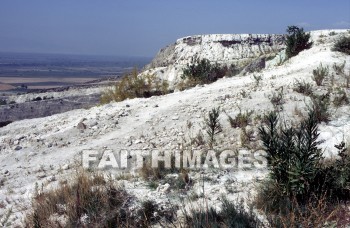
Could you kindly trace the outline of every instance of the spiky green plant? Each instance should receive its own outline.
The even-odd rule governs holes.
[[[331,115],[330,110],[329,112],[330,100],[330,93],[328,92],[329,93],[319,95],[313,94],[311,95],[312,101],[312,105],[311,110],[312,108],[315,112],[316,118],[318,122],[319,123],[323,122],[327,123],[330,121]]]
[[[296,80],[294,84],[293,92],[294,91],[295,91],[299,93],[301,93],[307,96],[311,95],[313,91],[312,89],[312,85],[311,84],[304,81],[302,81]]]
[[[316,82],[317,86],[321,86],[323,81],[324,80],[327,75],[328,77],[329,72],[329,68],[328,66],[324,67],[323,68],[322,64],[321,62],[320,66],[313,70],[313,80]]]
[[[225,112],[225,113],[227,116],[231,127],[234,128],[241,128],[248,126],[251,121],[251,117],[253,113],[253,111],[249,111],[247,110],[246,112],[242,112],[240,108],[240,111],[235,118],[232,117]]]
[[[316,177],[319,171],[319,164],[321,157],[321,151],[317,146],[321,143],[317,140],[319,135],[318,131],[316,114],[314,110],[310,110],[307,119],[301,122],[297,128],[289,127],[279,128],[277,127],[278,119],[276,112],[269,113],[266,117],[265,126],[260,126],[259,129],[260,136],[267,154],[267,159],[272,179],[281,186],[282,193],[289,196],[294,195],[301,199],[309,196],[316,189],[318,184]]]
[[[208,135],[209,139],[209,147],[212,148],[215,141],[214,136],[222,131],[222,128],[219,119],[220,113],[220,109],[218,106],[217,108],[213,108],[212,111],[209,111],[208,117],[205,121],[206,127],[207,128],[206,131]]]

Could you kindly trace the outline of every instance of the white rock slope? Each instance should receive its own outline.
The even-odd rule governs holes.
[[[182,72],[182,67],[196,58],[203,59],[208,59],[209,61],[227,65],[231,64],[242,65],[260,56],[276,53],[283,49],[285,37],[284,35],[268,34],[213,34],[209,35],[202,35],[190,36],[178,39],[175,43],[168,46],[160,50],[156,56],[146,68],[150,73],[154,73],[174,84],[179,80]]]
[[[139,149],[145,151],[152,148],[175,150],[190,146],[190,142],[200,131],[206,136],[203,127],[203,119],[213,107],[219,107],[233,117],[241,110],[252,110],[254,118],[274,108],[269,98],[283,87],[283,110],[280,114],[283,120],[297,122],[305,112],[311,98],[293,91],[293,85],[296,79],[312,83],[316,92],[326,92],[331,85],[317,87],[312,79],[312,70],[318,67],[320,63],[329,67],[332,74],[332,66],[346,61],[346,70],[350,70],[350,60],[348,55],[330,50],[334,42],[342,35],[350,35],[344,30],[335,30],[336,35],[330,36],[328,30],[312,32],[312,38],[315,42],[312,48],[304,51],[280,66],[272,66],[259,72],[262,79],[257,86],[252,74],[242,76],[222,79],[212,84],[194,88],[181,92],[145,99],[136,99],[95,107],[87,110],[83,109],[42,118],[14,122],[0,129],[0,223],[14,225],[22,223],[23,215],[30,206],[31,198],[34,192],[36,184],[45,190],[55,186],[62,180],[72,175],[74,167],[81,167],[81,151],[88,149],[94,149],[102,152],[109,149],[115,151],[122,149]],[[247,197],[249,192],[254,193],[254,185],[267,174],[266,168],[243,169],[239,166],[232,171],[210,169],[204,172],[206,180],[204,189],[208,205],[220,206],[219,197],[223,193],[230,199],[238,197]],[[322,123],[320,127],[320,138],[326,140],[322,145],[326,156],[336,155],[334,145],[344,139],[350,140],[350,106],[346,105],[339,108],[331,107],[332,119],[328,124]],[[150,189],[145,182],[139,179],[118,181],[125,185],[129,193],[135,195],[139,200],[152,199],[161,204],[179,204],[178,193],[172,195],[172,186],[165,192]],[[234,150],[246,147],[241,142],[241,129],[231,128],[226,115],[222,114],[219,118],[224,130],[217,136],[217,150],[228,148]],[[189,46],[200,41],[181,39],[173,48],[177,50],[186,47],[183,52],[183,57],[179,56],[169,64],[182,63],[186,62],[196,48],[206,49],[222,43],[214,43],[207,48],[204,42],[211,37],[214,42],[230,38],[214,36],[201,36],[201,45]],[[248,57],[274,49],[269,43],[280,41],[272,36],[256,36],[266,39],[267,43],[255,48],[248,52],[242,51],[240,55]],[[192,170],[189,174],[195,183],[188,194],[196,193],[200,195],[203,188],[201,182],[203,175]],[[341,87],[350,96],[349,88],[342,87],[342,78],[336,74],[334,87]],[[215,59],[225,58],[228,54],[216,52]],[[257,122],[253,119],[249,128],[256,131]],[[249,38],[249,35],[242,35],[240,39]],[[204,149],[200,146],[193,146],[197,149]],[[112,170],[112,173],[117,173],[121,170]],[[283,47],[277,44],[278,49]]]

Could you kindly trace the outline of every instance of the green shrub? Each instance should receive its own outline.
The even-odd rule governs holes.
[[[311,98],[312,100],[312,105],[311,110],[312,108],[315,112],[316,118],[318,122],[319,123],[323,122],[327,123],[330,121],[331,115],[330,110],[329,112],[330,100],[330,94],[329,93],[318,95],[312,94]]]
[[[339,158],[331,161],[330,164],[324,164],[323,171],[327,177],[325,185],[329,191],[330,197],[339,200],[350,200],[350,147],[346,146],[344,141],[334,146],[338,149],[338,154]]]
[[[326,223],[341,227],[349,222],[346,218],[350,217],[350,213],[342,202],[347,202],[350,198],[350,151],[343,142],[335,147],[339,150],[340,159],[336,160],[325,166],[321,150],[318,146],[321,142],[317,140],[319,135],[317,124],[319,123],[316,110],[310,110],[307,119],[302,121],[297,127],[288,127],[285,123],[278,127],[278,115],[274,112],[269,113],[265,118],[265,124],[259,127],[259,133],[264,146],[267,156],[268,167],[270,171],[270,178],[264,182],[258,192],[255,202],[258,208],[264,211],[271,227],[324,227]]]
[[[235,118],[233,118],[226,113],[227,116],[229,120],[230,126],[233,128],[243,128],[247,126],[251,121],[251,116],[253,113],[253,111],[247,111],[243,113],[240,109],[240,111]]]
[[[313,80],[316,82],[317,86],[321,86],[323,81],[324,80],[327,75],[328,77],[329,71],[329,67],[327,66],[328,67],[323,67],[321,63],[320,66],[313,70]]]
[[[340,89],[338,88],[337,92],[335,94],[333,101],[334,106],[336,107],[340,107],[340,106],[349,104],[349,99],[346,92],[342,89]]]
[[[318,174],[315,178],[316,182],[320,182],[320,187],[313,193],[302,201],[294,195],[291,196],[286,194],[280,184],[275,180],[271,178],[264,181],[259,188],[257,196],[254,201],[257,208],[263,210],[271,227],[325,227],[326,223],[335,225],[332,227],[342,227],[349,222],[350,211],[346,209],[346,205],[342,201],[349,200],[350,194],[350,150],[345,148],[345,143],[336,145],[340,152],[339,154],[341,158],[334,161],[327,167],[320,164]]]
[[[293,90],[299,93],[303,94],[307,96],[311,95],[313,91],[312,90],[312,85],[309,83],[304,82],[306,81],[300,81],[296,80],[295,84],[294,82],[294,86]]]
[[[341,159],[336,160],[334,167],[336,168],[337,172],[337,174],[335,174],[335,178],[331,178],[336,181],[336,186],[341,189],[346,189],[349,191],[346,191],[350,193],[350,147],[346,145],[344,141],[343,141],[339,144],[334,146],[338,149],[338,155]],[[350,194],[348,196],[348,198],[350,198]]]
[[[231,64],[228,68],[228,76],[234,76],[239,74],[241,70],[241,69],[234,64]]]
[[[304,32],[303,28],[300,28],[296,26],[288,26],[287,31],[288,34],[286,40],[286,54],[287,58],[290,58],[297,55],[300,52],[306,49],[307,49],[311,48],[312,44],[313,43],[309,41],[310,37],[310,34]]]
[[[264,149],[267,153],[267,159],[269,168],[271,172],[271,180],[278,185],[281,194],[290,198],[295,196],[298,200],[302,199],[306,199],[314,195],[318,197],[324,194],[340,188],[349,190],[350,184],[350,150],[345,147],[345,142],[335,146],[339,149],[339,155],[341,159],[331,165],[332,169],[325,169],[321,164],[322,154],[318,146],[321,142],[317,140],[319,135],[317,124],[318,124],[317,111],[311,109],[308,114],[308,118],[300,123],[298,127],[287,127],[277,128],[278,119],[277,114],[273,112],[266,116],[265,126],[259,126],[259,133],[264,146]],[[338,180],[343,172],[343,181],[338,181],[343,183],[340,187],[332,182]],[[332,184],[324,185],[331,182]]]
[[[218,64],[217,63],[213,64],[211,64],[209,60],[205,59],[196,59],[193,64],[187,64],[187,65],[183,70],[182,80],[187,78],[194,81],[198,84],[202,84],[209,83],[213,82],[220,78],[224,77],[228,72],[229,69],[226,66],[222,67]]]
[[[283,190],[278,183],[274,180],[270,178],[267,178],[260,184],[254,203],[258,209],[262,209],[265,213],[267,217],[272,214],[275,213],[285,214],[289,209],[290,211],[291,200],[283,191]]]
[[[275,110],[279,110],[283,107],[282,106],[285,102],[284,97],[283,88],[282,86],[276,94],[274,91],[270,97],[270,101],[273,105],[275,109]]]
[[[304,199],[312,195],[310,193],[317,193],[319,184],[316,177],[319,171],[319,165],[321,158],[321,151],[317,146],[321,143],[317,140],[319,135],[318,131],[316,115],[314,109],[308,112],[308,118],[300,123],[300,124],[297,128],[289,127],[282,128],[278,130],[277,126],[278,120],[277,114],[273,112],[266,116],[266,126],[259,126],[259,133],[265,149],[267,156],[268,165],[271,172],[271,176],[272,180],[279,184],[282,193],[288,196],[295,196],[299,199]]]
[[[350,37],[342,36],[341,38],[336,41],[332,49],[332,51],[336,51],[344,53],[350,55]]]

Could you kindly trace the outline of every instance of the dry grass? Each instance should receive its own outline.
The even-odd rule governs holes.
[[[126,99],[130,99],[140,97],[150,97],[154,95],[162,95],[166,94],[170,92],[168,86],[169,88],[168,82],[158,79],[155,75],[149,74],[140,76],[136,68],[131,73],[123,77],[121,81],[116,84],[113,88],[110,88],[103,92],[101,96],[100,101],[103,105],[112,101],[122,101]]]
[[[254,137],[254,130],[252,129],[248,129],[245,127],[244,126],[241,130],[240,138],[241,140],[241,146],[249,148],[251,148],[251,142],[253,142],[255,138]]]
[[[312,94],[313,93],[312,86],[310,83],[306,83],[305,81],[300,81],[296,80],[294,84],[293,92],[294,91],[295,91],[299,93],[304,94],[306,96],[308,96]]]
[[[333,99],[333,103],[335,107],[340,107],[340,106],[349,104],[349,99],[345,90],[338,88]]]
[[[192,88],[199,84],[201,84],[201,81],[197,79],[191,78],[186,78],[185,80],[181,80],[176,86],[176,87],[178,90],[183,91],[187,89]]]
[[[330,102],[330,93],[328,93],[319,95],[313,94],[311,95],[312,101],[312,109],[315,110],[316,116],[317,119],[319,123],[323,122],[327,123],[329,122],[331,118],[331,114],[329,110]]]
[[[253,113],[253,111],[249,111],[243,112],[240,109],[240,111],[235,118],[233,118],[226,113],[225,113],[227,116],[231,127],[234,128],[243,128],[249,125],[251,121],[251,117]]]
[[[338,51],[344,53],[348,55],[350,55],[350,37],[346,36],[343,36],[339,38],[336,42],[332,48],[332,51]]]
[[[294,199],[291,204],[291,209],[285,214],[280,214],[276,216],[269,217],[270,223],[273,227],[278,226],[287,228],[292,227],[323,227],[327,225],[331,226],[331,225],[339,227],[340,224],[344,224],[344,219],[336,215],[344,214],[348,214],[345,216],[350,216],[350,214],[345,211],[342,206],[338,205],[333,205],[326,201],[325,197],[320,199],[310,200],[307,204],[303,206],[297,203]]]
[[[159,211],[156,205],[151,201],[146,201],[142,203],[141,208],[135,210],[131,210],[132,201],[134,197],[130,196],[123,188],[116,186],[111,178],[106,179],[102,174],[94,173],[78,172],[69,185],[67,182],[61,182],[58,188],[45,192],[36,195],[33,200],[33,208],[27,215],[25,219],[25,226],[28,227],[118,227],[149,227],[167,213],[170,217],[171,213]],[[156,217],[152,214],[157,211],[160,216]]]
[[[195,137],[190,139],[191,143],[191,145],[197,146],[201,146],[206,144],[205,138],[202,132],[200,131],[199,130]]]
[[[321,86],[323,82],[324,79],[328,76],[329,72],[329,68],[328,66],[324,67],[323,67],[321,63],[320,66],[313,70],[313,79],[316,83],[317,86]]]
[[[97,174],[89,175],[83,172],[77,174],[72,184],[62,182],[60,186],[56,189],[42,193],[36,195],[33,200],[33,211],[26,217],[26,227],[57,227],[61,226],[68,227],[83,226],[87,223],[92,224],[96,224],[121,223],[125,220],[119,210],[123,208],[128,201],[129,197],[124,190],[107,181],[101,174]]]
[[[328,196],[325,194],[319,197],[314,196],[310,198],[303,204],[299,203],[295,197],[287,197],[281,192],[277,183],[273,183],[270,181],[266,181],[263,185],[258,194],[255,200],[255,204],[258,209],[264,212],[267,219],[271,227],[281,227],[285,228],[294,227],[344,227],[345,224],[350,225],[350,211],[347,207],[346,203],[329,201]]]
[[[242,201],[236,203],[231,202],[224,198],[221,199],[222,205],[220,212],[208,205],[207,202],[203,202],[202,205],[198,205],[199,209],[191,208],[189,210],[183,209],[183,213],[185,218],[184,223],[179,227],[188,227],[203,228],[226,227],[248,228],[263,227],[263,225],[256,216],[253,212],[251,207],[247,212],[244,206],[244,202]]]
[[[342,62],[344,63],[337,65],[339,64],[334,63],[333,66],[333,70],[334,70],[336,74],[341,76],[345,79],[345,83],[344,87],[347,88],[349,88],[350,86],[350,70],[347,74],[345,71],[345,69],[346,61]]]

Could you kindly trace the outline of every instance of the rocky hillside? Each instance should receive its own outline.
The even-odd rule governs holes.
[[[306,116],[307,108],[311,103],[311,97],[295,91],[296,79],[310,84],[313,93],[322,94],[331,91],[330,119],[328,123],[322,122],[319,127],[320,133],[321,147],[325,157],[337,156],[334,146],[344,140],[350,141],[350,105],[345,103],[337,107],[334,102],[338,90],[342,90],[348,98],[350,94],[349,88],[345,86],[345,79],[333,70],[333,64],[342,64],[346,60],[345,69],[347,73],[350,68],[350,60],[349,55],[331,50],[335,41],[344,35],[350,36],[347,30],[324,30],[311,32],[314,43],[311,49],[305,50],[278,66],[271,65],[257,73],[223,78],[212,84],[200,86],[180,92],[148,98],[140,98],[116,102],[87,109],[79,109],[42,118],[17,121],[0,129],[0,224],[9,226],[22,225],[24,214],[31,208],[31,197],[41,191],[45,191],[70,180],[76,169],[82,169],[82,155],[84,151],[95,150],[99,158],[107,151],[117,153],[122,150],[134,151],[129,163],[136,164],[137,153],[150,153],[155,150],[182,151],[195,149],[203,152],[207,151],[207,138],[204,120],[213,108],[218,107],[222,110],[219,119],[223,130],[215,135],[216,143],[214,147],[216,151],[231,150],[252,154],[259,150],[261,143],[258,139],[257,128],[264,113],[273,110],[278,110],[280,118],[288,123],[296,123]],[[202,202],[217,208],[221,205],[220,196],[224,194],[230,200],[244,199],[251,200],[256,192],[257,187],[268,173],[267,167],[248,159],[248,165],[238,162],[232,170],[214,168],[188,171],[191,185],[183,188],[178,187],[178,178],[180,174],[175,172],[168,175],[161,180],[154,182],[141,178],[137,168],[100,170],[105,174],[111,173],[114,182],[122,185],[133,198],[132,208],[137,207],[146,199],[153,200],[163,211],[170,208],[175,210],[179,222],[183,217],[183,207],[200,206]],[[240,61],[245,58],[252,58],[282,50],[283,36],[275,35],[207,35],[180,39],[174,44],[161,51],[148,68],[159,71],[164,70],[163,76],[169,79],[176,76],[176,67],[187,62],[194,56],[205,57],[212,61]],[[330,73],[322,85],[317,86],[313,78],[313,70],[320,66],[320,62],[324,66],[328,66]],[[228,115],[234,118],[240,113],[250,113],[247,127],[231,127]],[[66,220],[64,216],[56,215],[51,218],[64,228]],[[250,131],[248,139],[246,133]]]
[[[55,88],[37,90],[9,91],[4,92],[0,96],[0,127],[14,121],[48,116],[76,109],[90,108],[99,104],[100,102],[101,93],[115,83],[119,78],[105,78],[82,84]]]
[[[285,47],[284,45],[285,37],[284,35],[265,34],[214,34],[210,35],[204,35],[190,36],[178,39],[175,43],[161,49],[154,59],[145,68],[150,73],[155,73],[160,77],[167,80],[172,84],[176,84],[180,79],[182,72],[182,67],[197,58],[201,59],[205,58],[212,62],[215,62],[226,65],[234,64],[238,66],[243,66],[255,59],[259,57],[275,55]]]

